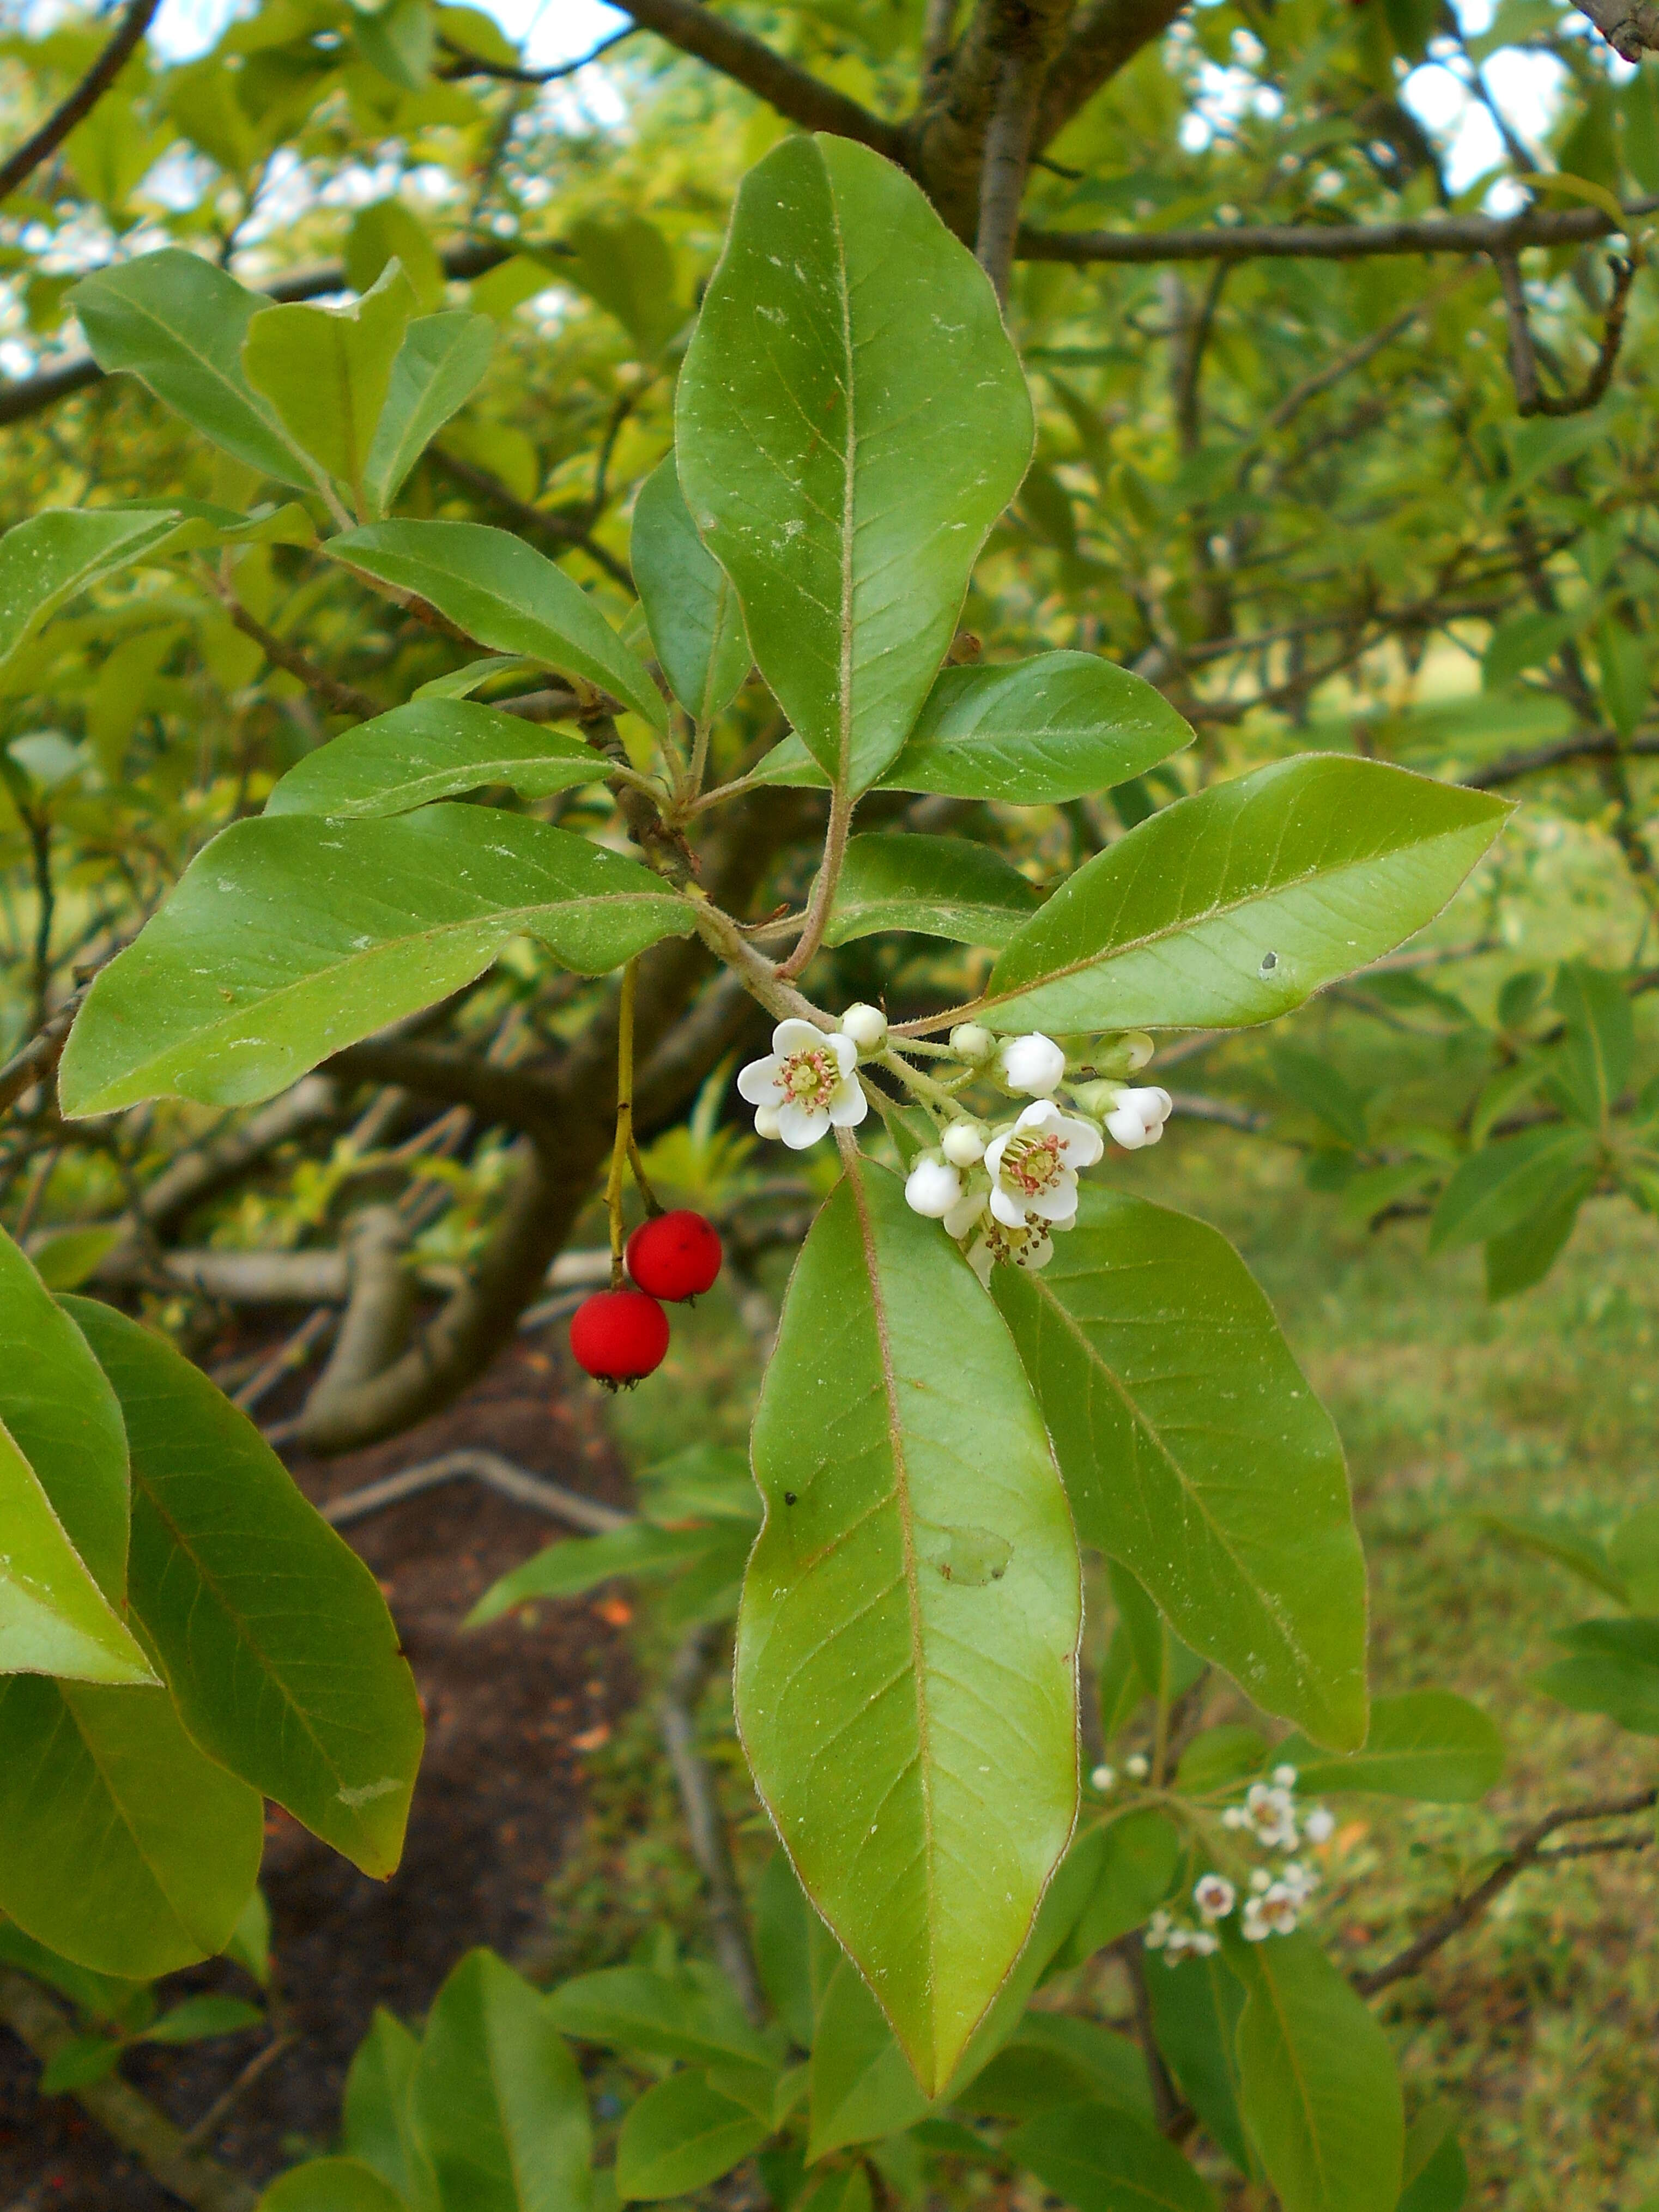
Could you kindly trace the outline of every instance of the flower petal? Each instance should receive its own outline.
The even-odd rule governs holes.
[[[827,1104],[828,1123],[840,1128],[856,1127],[866,1119],[868,1110],[868,1101],[861,1085],[854,1082],[844,1082],[836,1087]]]
[[[967,1234],[982,1217],[988,1203],[988,1194],[983,1189],[969,1192],[960,1198],[942,1218],[947,1233],[954,1238],[960,1238]]]
[[[787,1018],[775,1027],[773,1038],[773,1050],[781,1058],[799,1051],[823,1048],[826,1041],[825,1033],[811,1023],[799,1018]]]
[[[1066,1167],[1080,1170],[1094,1164],[1103,1156],[1104,1146],[1100,1132],[1091,1124],[1074,1118],[1061,1116],[1056,1120],[1056,1132],[1061,1138]]]
[[[990,1212],[997,1220],[1010,1228],[1019,1228],[1024,1225],[1026,1209],[1024,1204],[1016,1200],[999,1182],[992,1188],[989,1200]]]
[[[854,1039],[845,1033],[837,1031],[821,1040],[833,1053],[842,1077],[850,1077],[858,1063],[858,1048]]]
[[[808,1110],[789,1101],[778,1109],[779,1133],[787,1147],[795,1150],[806,1149],[826,1133],[830,1125],[829,1114],[822,1108]]]
[[[736,1078],[738,1095],[750,1104],[779,1104],[783,1094],[777,1079],[780,1061],[771,1055],[746,1064]]]

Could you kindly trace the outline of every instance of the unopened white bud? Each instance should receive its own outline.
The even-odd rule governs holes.
[[[1142,1148],[1148,1141],[1148,1132],[1139,1116],[1129,1109],[1121,1107],[1106,1117],[1104,1127],[1108,1133],[1121,1148],[1130,1151]]]
[[[1127,1758],[1124,1763],[1126,1773],[1137,1781],[1145,1779],[1150,1772],[1148,1759],[1143,1754],[1136,1753]]]
[[[944,1133],[941,1147],[945,1160],[957,1168],[974,1167],[983,1157],[988,1139],[985,1130],[978,1123],[965,1120],[953,1122]]]
[[[1119,1040],[1119,1048],[1130,1072],[1134,1072],[1149,1063],[1154,1055],[1155,1047],[1152,1037],[1143,1032],[1128,1032]]]
[[[951,1052],[959,1059],[976,1066],[981,1065],[990,1059],[996,1047],[996,1040],[992,1032],[979,1024],[963,1024],[950,1031],[949,1042]]]
[[[1040,1032],[1005,1040],[997,1054],[997,1070],[1009,1091],[1035,1097],[1051,1097],[1065,1075],[1066,1056],[1059,1044]]]
[[[754,1124],[757,1134],[763,1139],[775,1140],[781,1136],[781,1127],[779,1116],[775,1109],[764,1105],[756,1108]]]
[[[1322,1844],[1329,1839],[1335,1829],[1335,1819],[1328,1809],[1322,1806],[1313,1808],[1305,1814],[1302,1825],[1308,1839],[1315,1844]]]
[[[1094,1767],[1090,1775],[1091,1786],[1102,1794],[1109,1793],[1115,1781],[1115,1769],[1104,1764]]]
[[[859,1002],[848,1006],[840,1018],[839,1027],[842,1032],[849,1036],[863,1054],[878,1052],[886,1042],[888,1032],[887,1018],[881,1009],[867,1003]]]
[[[951,1211],[962,1196],[960,1176],[956,1169],[935,1156],[923,1155],[912,1168],[905,1185],[905,1200],[910,1209],[928,1218],[942,1218]]]
[[[1297,1780],[1297,1771],[1295,1766],[1288,1764],[1281,1764],[1273,1768],[1271,1779],[1274,1784],[1285,1790],[1294,1790]]]

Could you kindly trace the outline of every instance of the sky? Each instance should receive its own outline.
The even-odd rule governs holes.
[[[584,53],[628,20],[617,9],[601,4],[599,0],[472,0],[494,17],[516,44],[528,39],[526,65],[543,68]],[[165,0],[149,33],[152,43],[171,60],[183,60],[210,48],[234,12],[234,0]]]

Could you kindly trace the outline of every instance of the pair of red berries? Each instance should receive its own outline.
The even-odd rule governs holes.
[[[659,1300],[681,1303],[710,1289],[722,1266],[722,1247],[715,1229],[701,1213],[684,1208],[658,1215],[635,1231],[626,1248],[626,1267],[637,1288],[612,1289],[586,1298],[572,1317],[569,1337],[573,1354],[584,1371],[612,1389],[641,1380],[661,1364],[670,1341],[670,1324]]]

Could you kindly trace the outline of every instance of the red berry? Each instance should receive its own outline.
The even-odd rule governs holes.
[[[606,1291],[586,1298],[573,1315],[568,1338],[573,1353],[582,1370],[611,1389],[637,1382],[660,1365],[671,1340],[668,1318],[655,1298],[639,1290]]]
[[[627,1246],[628,1271],[637,1284],[657,1297],[675,1302],[689,1299],[710,1289],[723,1264],[720,1239],[712,1224],[697,1212],[684,1209],[663,1213],[636,1229]]]

